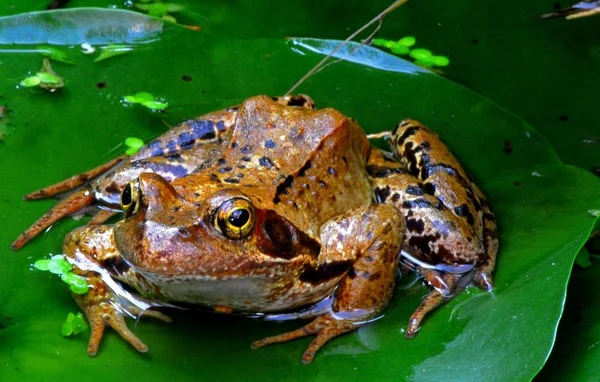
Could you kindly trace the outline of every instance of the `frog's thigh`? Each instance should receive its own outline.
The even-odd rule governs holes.
[[[85,277],[90,289],[83,295],[73,294],[73,298],[84,312],[90,323],[91,333],[87,351],[89,355],[96,355],[105,327],[108,324],[139,351],[144,353],[148,350],[147,346],[130,331],[125,322],[124,317],[115,305],[116,298],[102,279],[101,275],[93,270],[104,269],[109,263],[116,264],[122,261],[114,242],[113,229],[109,226],[102,225],[98,226],[86,226],[75,230],[66,237],[63,247],[64,254],[75,264],[72,272]],[[145,315],[151,316],[168,322],[169,318],[157,312],[144,312]],[[143,312],[131,312],[139,315]]]

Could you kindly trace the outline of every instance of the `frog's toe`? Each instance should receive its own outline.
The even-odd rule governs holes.
[[[272,344],[285,342],[299,338],[316,334],[316,337],[310,344],[303,354],[302,361],[305,364],[310,363],[313,359],[317,351],[330,340],[342,334],[355,330],[358,326],[353,322],[349,320],[337,319],[330,314],[326,314],[321,316],[302,328],[275,336],[269,337],[253,342],[251,346],[254,349]]]
[[[142,311],[139,315],[139,316],[146,317],[150,317],[156,319],[157,319],[166,323],[171,323],[172,321],[171,317],[161,312],[147,309],[147,310]]]
[[[478,287],[487,292],[491,292],[494,288],[494,285],[492,279],[491,272],[487,271],[481,271],[476,274],[474,278],[474,281]]]
[[[101,341],[103,337],[105,327],[108,325],[114,329],[121,337],[127,341],[140,352],[147,352],[148,348],[127,326],[123,315],[119,312],[109,303],[103,303],[96,306],[86,309],[86,315],[90,323],[91,333],[87,351],[88,355],[92,356],[96,355]]]

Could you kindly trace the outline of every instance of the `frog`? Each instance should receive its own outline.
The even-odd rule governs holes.
[[[374,147],[357,122],[332,108],[317,109],[310,97],[302,95],[281,97],[255,96],[238,105],[182,123],[150,143],[132,158],[122,158],[34,193],[32,199],[68,192],[58,205],[13,243],[13,247],[21,246],[47,225],[96,201],[104,207],[88,224],[66,235],[62,252],[76,266],[74,272],[86,278],[91,290],[73,298],[86,314],[92,330],[87,354],[96,355],[106,326],[110,326],[142,353],[149,349],[127,326],[124,315],[147,316],[169,321],[168,316],[152,308],[152,302],[193,304],[209,308],[219,313],[274,315],[301,311],[311,322],[299,329],[253,342],[253,349],[306,336],[315,336],[301,357],[308,364],[326,343],[379,317],[392,298],[401,257],[422,275],[431,289],[410,318],[405,337],[414,338],[427,314],[462,291],[470,281],[486,291],[493,289],[492,277],[498,248],[496,222],[486,198],[435,133],[415,120],[404,120],[384,135],[389,139],[391,153]],[[127,284],[151,304],[125,304],[113,280]],[[113,225],[104,222],[120,207],[125,216]],[[328,303],[319,309],[311,309],[324,301]]]

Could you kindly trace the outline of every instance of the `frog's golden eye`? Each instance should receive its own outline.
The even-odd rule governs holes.
[[[254,226],[255,222],[255,211],[253,206],[250,201],[244,198],[233,198],[224,202],[215,212],[213,219],[215,227],[225,236],[230,239],[240,239],[248,235]]]
[[[120,198],[121,207],[125,213],[125,217],[129,217],[136,213],[138,209],[139,205],[139,184],[136,180],[128,183],[121,193],[121,200]]]

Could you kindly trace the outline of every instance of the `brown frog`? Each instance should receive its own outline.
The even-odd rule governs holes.
[[[312,311],[314,320],[301,329],[255,342],[253,348],[310,335],[316,336],[302,357],[303,362],[311,362],[316,351],[332,338],[352,330],[380,315],[392,295],[401,250],[433,287],[409,321],[406,337],[414,337],[425,314],[455,295],[472,277],[480,287],[490,290],[497,248],[495,221],[483,194],[467,177],[464,170],[435,134],[414,120],[403,121],[389,134],[393,155],[373,148],[357,123],[333,109],[315,110],[312,100],[304,95],[273,98],[261,96],[248,99],[239,107],[234,107],[183,123],[151,143],[133,157],[115,162],[32,194],[43,197],[78,187],[12,245],[17,248],[46,226],[96,200],[114,209],[118,193],[125,218],[114,225],[91,225],[77,229],[65,238],[64,251],[92,287],[88,293],[74,297],[91,322],[92,332],[87,353],[96,354],[106,324],[110,325],[141,352],[148,348],[127,328],[112,277],[134,287],[145,298],[159,301],[199,304],[223,312],[274,314],[293,311],[327,300],[332,302],[327,309]],[[163,314],[134,305],[124,307],[130,314],[144,314],[167,320]],[[99,223],[111,214],[102,212],[92,222]]]

